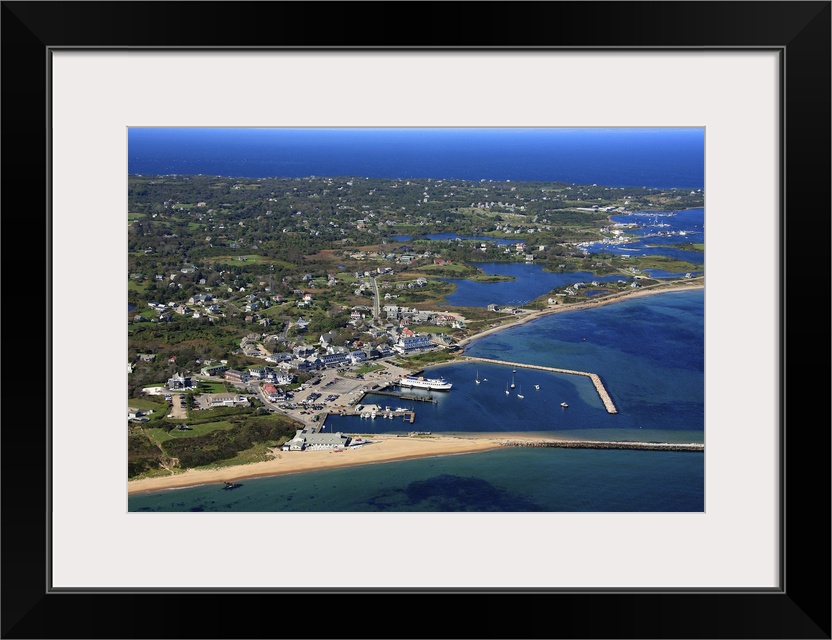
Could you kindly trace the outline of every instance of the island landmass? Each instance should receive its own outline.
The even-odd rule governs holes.
[[[469,182],[454,180],[391,180],[356,178],[234,179],[206,176],[129,176],[128,376],[128,491],[132,493],[419,457],[472,453],[506,446],[563,440],[556,436],[504,434],[352,436],[323,450],[291,450],[300,433],[319,434],[327,413],[354,411],[365,394],[433,364],[465,359],[465,348],[478,338],[551,314],[599,306],[642,295],[704,287],[702,264],[658,256],[621,255],[593,250],[593,243],[627,245],[640,223],[637,212],[647,209],[663,216],[705,203],[700,191],[600,187],[565,183]],[[486,273],[476,265],[483,263],[540,263],[545,271],[621,276],[618,280],[582,282],[552,290],[518,307],[447,305],[456,281],[505,282],[513,276]],[[651,278],[652,268],[685,274],[677,278]],[[678,248],[698,253],[703,247],[680,241]],[[613,222],[612,217],[632,215],[632,223]],[[578,440],[575,446],[595,446]]]

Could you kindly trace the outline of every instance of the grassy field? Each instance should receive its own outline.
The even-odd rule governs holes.
[[[466,279],[478,282],[485,283],[502,282],[516,280],[517,278],[513,276],[502,275],[498,274],[483,274],[481,273],[477,275]]]
[[[138,291],[142,293],[146,292],[148,282],[144,282],[140,283],[132,279],[128,280],[128,290]]]
[[[144,428],[143,431],[154,443],[158,445],[162,442],[171,438],[163,429],[149,428]]]
[[[156,412],[164,411],[168,405],[166,402],[154,401],[143,398],[133,398],[128,400],[128,406],[138,409],[145,410],[153,410]]]
[[[444,326],[436,326],[432,326],[427,329],[428,333],[439,333],[444,334],[453,333],[459,330],[455,329],[446,325]]]
[[[477,273],[476,269],[468,265],[456,263],[442,265],[436,264],[426,265],[418,269],[418,272],[424,274],[426,277],[431,276],[453,278],[463,278],[472,276]]]
[[[455,355],[443,349],[436,350],[415,355],[398,358],[395,363],[399,366],[413,369],[432,364],[450,361],[456,359]]]
[[[673,259],[661,256],[649,256],[645,257],[641,257],[636,260],[637,266],[640,270],[651,269],[658,269],[670,272],[685,272],[702,270],[702,266],[685,261]]]
[[[226,256],[213,258],[211,261],[218,264],[229,265],[227,266],[240,265],[241,263],[250,264],[264,264],[268,261],[266,257],[254,254],[244,254],[246,255]]]
[[[248,449],[240,452],[233,458],[227,460],[223,460],[207,465],[195,468],[199,469],[217,469],[265,461],[271,459],[269,452],[272,447],[279,446],[284,443],[280,442],[275,444],[259,443]]]
[[[382,365],[366,364],[353,371],[357,374],[365,374],[370,372],[384,369],[385,367]]]
[[[208,422],[200,424],[189,424],[192,430],[182,431],[174,429],[167,433],[164,429],[150,428],[144,430],[150,436],[152,440],[158,444],[170,439],[179,438],[187,438],[200,436],[213,431],[221,429],[225,430],[233,428],[234,425],[230,422],[224,421],[218,421],[214,422]]]
[[[286,268],[296,268],[295,265],[284,261],[273,259],[256,254],[242,254],[238,255],[228,255],[211,257],[206,259],[213,263],[231,266],[238,266],[242,264],[273,264],[277,267]]]
[[[167,414],[170,405],[168,403],[156,402],[144,399],[128,399],[128,407],[144,411],[153,411],[153,414],[147,416],[152,423],[155,420],[163,419]]]
[[[229,392],[234,390],[229,388],[232,385],[218,381],[212,381],[200,380],[198,384],[198,393],[216,394]]]

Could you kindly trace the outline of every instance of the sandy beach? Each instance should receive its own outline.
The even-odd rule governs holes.
[[[504,438],[492,434],[485,436],[432,436],[414,437],[387,435],[371,435],[372,443],[357,447],[349,447],[340,451],[323,450],[319,451],[275,451],[276,457],[267,461],[213,470],[189,470],[168,476],[133,480],[128,482],[128,493],[131,494],[207,484],[216,484],[254,478],[280,475],[418,458],[462,454],[497,449],[509,436],[514,441],[519,440],[514,433]]]
[[[387,435],[372,435],[372,444],[338,450],[308,451],[275,451],[272,460],[218,469],[192,469],[166,476],[133,480],[128,482],[128,493],[133,494],[209,484],[218,484],[248,479],[411,459],[479,452],[500,448],[508,441],[537,441],[560,438],[539,434],[526,437],[512,434],[497,434],[434,435],[418,437]],[[463,346],[479,338],[550,314],[600,306],[635,297],[667,292],[704,288],[704,279],[674,287],[661,286],[654,288],[645,288],[596,301],[571,305],[557,306],[518,317],[517,321],[486,330],[462,340],[459,344]]]

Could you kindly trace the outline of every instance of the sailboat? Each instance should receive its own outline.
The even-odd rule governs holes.
[[[518,391],[517,396],[519,398],[524,398],[524,396],[522,393],[522,385],[521,385]]]
[[[480,384],[481,381],[480,380],[478,376],[478,369],[476,375],[476,381],[475,379],[476,384]]]
[[[515,388],[514,377],[513,375],[512,377],[512,381],[510,386],[512,389]]]

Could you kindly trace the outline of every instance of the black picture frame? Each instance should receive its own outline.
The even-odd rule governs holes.
[[[151,590],[54,592],[50,587],[49,535],[50,429],[49,385],[32,379],[32,355],[7,354],[3,368],[7,381],[6,423],[2,433],[2,638],[194,638],[235,637],[317,637],[830,638],[830,429],[799,410],[828,396],[827,376],[797,377],[809,363],[799,352],[807,349],[815,358],[819,319],[828,321],[828,299],[804,314],[798,306],[787,316],[787,300],[796,306],[817,298],[823,277],[812,279],[818,254],[828,269],[830,170],[830,2],[486,2],[482,3],[110,2],[13,2],[2,2],[3,178],[7,303],[44,289],[47,372],[52,322],[48,270],[50,263],[49,110],[50,52],[62,48],[101,50],[136,47],[168,49],[261,48],[466,49],[470,50],[546,48],[609,49],[778,50],[784,82],[781,98],[781,346],[781,584],[779,589],[642,591],[585,589],[558,593],[539,590],[344,590],[279,592],[219,590],[159,591]],[[6,346],[23,336],[41,338],[31,325],[37,311],[4,314]],[[35,259],[26,262],[25,290],[14,262],[22,240],[44,250],[43,271]],[[785,403],[788,363],[794,378],[792,404]],[[822,247],[805,250],[805,236],[821,236]],[[786,337],[794,338],[791,362],[786,351]],[[381,607],[390,607],[396,620],[389,622]],[[368,616],[347,613],[360,605]],[[795,268],[786,273],[787,253]]]

